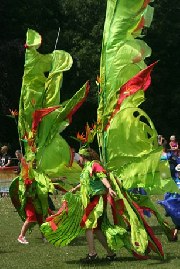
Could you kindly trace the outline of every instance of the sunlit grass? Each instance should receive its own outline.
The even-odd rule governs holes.
[[[22,245],[18,243],[17,238],[21,228],[22,223],[17,213],[11,203],[9,197],[0,198],[0,268],[5,269],[17,268],[28,269],[53,269],[60,268],[58,269],[69,268],[116,268],[129,269],[133,268],[144,269],[148,268],[169,269],[175,269],[180,268],[180,261],[179,259],[180,255],[179,242],[168,242],[165,235],[162,232],[155,219],[153,218],[150,219],[151,223],[154,227],[156,235],[161,239],[166,257],[164,261],[162,261],[154,254],[150,260],[142,261],[137,261],[124,249],[118,251],[118,260],[111,263],[108,263],[102,260],[100,263],[89,265],[84,265],[79,262],[79,259],[86,256],[87,252],[87,247],[85,237],[82,236],[73,241],[69,246],[62,248],[57,248],[48,243],[42,243],[41,236],[38,226],[36,226],[31,234],[27,234],[27,238],[30,242],[29,245]],[[105,252],[97,240],[96,243],[98,254],[101,258],[105,256]],[[58,197],[55,202],[59,206]],[[163,213],[163,209],[159,206],[159,208]]]

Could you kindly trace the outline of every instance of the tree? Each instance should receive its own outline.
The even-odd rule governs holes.
[[[70,71],[64,74],[64,79],[63,86],[61,90],[62,101],[66,100],[83,85],[86,80],[90,80],[91,88],[87,101],[74,117],[73,123],[66,131],[65,136],[75,135],[77,131],[83,129],[86,121],[91,122],[96,121],[96,112],[98,96],[96,82],[95,84],[96,77],[99,71],[102,37],[106,6],[106,1],[102,0],[89,0],[85,1],[81,0],[43,0],[30,0],[1,0],[0,10],[1,26],[3,30],[0,34],[0,73],[1,77],[0,92],[0,114],[5,115],[9,113],[9,108],[18,108],[24,62],[24,46],[27,28],[31,28],[37,31],[42,35],[43,41],[40,52],[44,53],[48,53],[54,50],[59,27],[60,31],[58,42],[55,49],[64,49],[72,55],[74,63]],[[147,31],[147,35],[144,37],[147,43],[152,49],[152,55],[148,60],[147,65],[156,60],[160,60],[152,75],[152,86],[147,92],[147,100],[143,105],[144,109],[152,119],[159,133],[162,133],[167,137],[174,132],[178,138],[179,128],[177,124],[179,117],[179,87],[180,87],[178,71],[179,61],[179,51],[178,47],[179,41],[178,31],[180,27],[178,12],[180,8],[178,0],[176,0],[172,3],[166,0],[156,0],[153,4],[155,8],[153,22],[151,26]],[[13,131],[10,137],[5,136],[8,132],[7,125],[7,118],[0,116],[0,122],[4,129],[0,136],[0,141],[13,140],[16,131]],[[168,101],[168,108],[166,104]]]

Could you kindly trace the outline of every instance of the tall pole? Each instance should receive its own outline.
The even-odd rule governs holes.
[[[60,29],[60,27],[59,27],[57,36],[54,49],[55,51],[56,49],[59,37]]]

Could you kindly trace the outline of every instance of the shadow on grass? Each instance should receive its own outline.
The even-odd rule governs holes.
[[[85,237],[86,236],[80,236],[76,238],[68,245],[71,246],[86,246],[87,244]]]
[[[131,262],[137,263],[141,262],[141,260],[139,260],[133,257],[118,257],[112,262],[108,261],[104,258],[100,258],[92,262],[84,262],[79,259],[75,260],[72,260],[66,261],[66,264],[72,265],[73,264],[85,266],[86,265],[96,265],[97,267],[101,267],[109,265],[113,263],[116,264],[116,263]],[[174,256],[170,254],[168,254],[165,260],[160,259],[160,257],[156,256],[154,256],[147,260],[147,262],[146,266],[152,266],[164,264],[167,264],[173,260],[179,258],[178,256]],[[142,261],[143,262],[143,259]]]
[[[83,266],[88,265],[92,265],[101,266],[101,267],[109,265],[113,263],[126,262],[139,262],[138,260],[133,257],[118,257],[113,261],[108,261],[104,258],[100,258],[92,262],[86,262],[79,260],[81,259],[76,260],[72,260],[66,261],[66,264],[70,264],[85,265]]]

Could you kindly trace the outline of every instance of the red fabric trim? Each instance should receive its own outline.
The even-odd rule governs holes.
[[[116,201],[117,205],[119,206],[118,211],[119,214],[121,215],[125,214],[124,213],[125,208],[123,199],[120,199]]]
[[[76,104],[67,116],[67,119],[68,117],[70,124],[72,121],[72,116],[80,107],[84,102],[86,99],[89,92],[90,86],[89,82],[87,82],[86,85],[85,95],[81,100],[80,102]]]
[[[123,215],[125,207],[124,208],[124,203],[122,199],[120,199],[116,201],[114,199],[112,196],[108,195],[107,197],[107,201],[110,203],[112,211],[113,219],[115,225],[118,224],[117,213],[120,213],[118,214]]]
[[[68,213],[68,206],[67,201],[64,201],[61,207],[57,213],[53,215],[48,217],[47,219],[46,217],[46,221],[49,222],[50,225],[52,230],[54,231],[58,229],[58,226],[55,224],[54,219],[55,217],[59,215],[65,210],[67,215]]]
[[[148,241],[148,251],[150,252],[152,250],[155,252],[157,252],[157,250],[151,241]]]
[[[145,7],[149,4],[150,0],[144,0],[144,2],[142,8],[147,8]]]
[[[150,75],[153,68],[156,63],[157,65],[157,61],[150,65],[146,68],[142,70],[137,74],[125,83],[119,90],[119,97],[115,108],[105,128],[105,131],[109,128],[110,124],[110,122],[120,109],[122,102],[129,96],[135,93],[140,89],[145,91],[149,86],[151,82],[151,78]]]
[[[85,211],[85,212],[80,223],[80,226],[83,227],[85,226],[85,223],[88,217],[97,204],[98,204],[100,196],[94,196],[94,197],[93,201],[88,204],[84,211]]]
[[[36,131],[39,124],[42,120],[42,118],[52,112],[60,107],[61,106],[56,106],[52,107],[46,108],[35,110],[35,112],[33,114],[32,129],[32,130]]]
[[[137,204],[133,201],[132,202],[133,206],[134,206],[140,215],[144,225],[150,237],[156,246],[159,252],[163,257],[164,255],[161,243],[160,242],[158,239],[154,234],[153,230],[152,229],[147,223],[144,217],[143,210],[143,208],[142,208]]]
[[[133,32],[135,32],[143,28],[145,23],[145,21],[144,16],[143,16],[140,21],[139,23]]]
[[[116,211],[116,206],[115,201],[113,197],[109,195],[107,195],[107,201],[110,203],[112,211],[113,219],[115,225],[119,224],[118,223],[118,221]]]
[[[150,256],[146,255],[141,255],[137,253],[133,250],[132,253],[135,258],[139,260],[145,260],[150,259]]]
[[[59,215],[65,210],[68,215],[68,205],[67,201],[64,201],[62,204],[61,208],[59,209],[57,213],[53,215],[46,218],[46,222],[53,221],[54,218]]]
[[[32,198],[28,198],[25,206],[26,220],[29,222],[39,222],[37,223],[42,224],[43,222],[43,218],[42,214],[37,214],[34,206],[32,200]]]
[[[58,227],[53,221],[50,221],[50,225],[52,230],[55,231],[59,228]]]
[[[32,184],[32,180],[28,178],[27,177],[24,181],[24,183],[25,185],[30,186]]]

